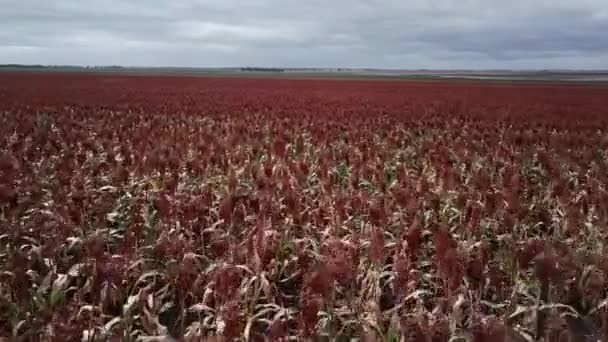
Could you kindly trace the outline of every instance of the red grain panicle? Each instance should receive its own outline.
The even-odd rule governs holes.
[[[346,195],[341,192],[338,192],[335,197],[334,202],[334,206],[336,217],[339,221],[340,222],[341,222],[346,219],[347,216],[346,211],[346,207],[347,199]]]
[[[434,225],[430,229],[433,237],[433,241],[435,245],[436,252],[440,259],[443,259],[446,252],[452,249],[458,249],[458,243],[454,239],[446,227]]]
[[[457,289],[460,285],[462,281],[464,274],[464,268],[461,255],[456,248],[449,248],[445,253],[441,259],[439,259],[438,266],[439,271],[447,285],[447,289],[451,292]]]
[[[458,184],[459,183],[457,175],[456,175],[454,170],[450,167],[446,167],[443,172],[442,178],[445,185],[446,190],[453,190],[451,191],[457,190]]]
[[[112,179],[116,182],[120,184],[126,183],[128,180],[130,175],[128,169],[122,165],[118,165],[115,169],[113,173]]]
[[[407,254],[403,251],[398,251],[395,256],[393,263],[393,271],[395,274],[393,281],[393,286],[397,295],[401,297],[405,296],[408,292],[409,275],[411,268],[411,264],[410,259]]]
[[[394,190],[393,191],[393,196],[398,205],[402,207],[402,208],[406,208],[409,202],[411,196],[407,189],[403,187],[399,187]]]
[[[96,281],[102,283],[106,282],[114,286],[118,286],[121,285],[123,279],[127,277],[126,271],[128,267],[128,261],[125,257],[116,255],[111,257],[104,257],[98,260],[95,265],[96,277]]]
[[[227,224],[231,223],[235,206],[235,202],[232,195],[228,194],[224,196],[225,197],[221,200],[220,207],[220,218],[224,220]]]
[[[309,255],[309,254],[302,250],[298,250],[297,255],[297,263],[296,261],[298,271],[303,274],[308,274],[312,267],[314,263],[314,258]]]
[[[461,255],[458,249],[458,244],[447,230],[443,227],[433,226],[431,230],[435,247],[438,270],[447,287],[446,290],[453,291],[460,285],[464,272],[464,267]]]
[[[313,295],[311,296],[306,296],[300,300],[300,304],[302,308],[300,312],[299,321],[299,327],[305,337],[314,336],[316,328],[318,321],[318,314],[323,304],[323,300],[321,296],[317,295]]]
[[[487,193],[490,187],[491,183],[490,177],[489,176],[486,172],[481,169],[479,169],[476,173],[474,177],[474,179],[477,189],[482,193]]]
[[[270,325],[268,329],[268,338],[272,341],[283,341],[283,339],[287,339],[287,337],[289,330],[288,321],[281,319],[275,319]]]
[[[264,221],[260,220],[256,225],[255,236],[256,237],[255,250],[259,256],[260,256],[264,255],[266,246],[266,242],[265,239],[266,235],[266,231],[268,223]]]
[[[299,161],[298,164],[299,169],[304,177],[308,177],[310,170],[308,163],[306,160],[303,159]]]
[[[215,285],[214,294],[216,303],[223,303],[233,298],[237,291],[240,285],[241,278],[241,274],[238,268],[228,265],[224,265],[216,271],[213,278]]]
[[[153,203],[154,207],[157,211],[161,219],[168,219],[171,215],[172,211],[173,211],[171,202],[170,201],[167,194],[164,192],[162,192],[154,199]]]
[[[407,252],[409,256],[412,260],[416,260],[421,243],[422,225],[419,218],[415,218],[411,225],[405,234],[403,238],[407,244]]]
[[[559,280],[561,277],[561,269],[558,256],[553,248],[545,246],[544,250],[533,259],[534,273],[541,283],[547,286],[550,283]]]
[[[328,295],[331,290],[333,283],[335,279],[333,273],[334,270],[327,263],[320,262],[312,269],[314,270],[305,274],[301,292],[303,296],[317,295],[324,297]]]
[[[421,326],[418,321],[416,317],[409,315],[401,319],[400,326],[400,330],[403,342],[427,342],[427,332]]]
[[[376,226],[386,226],[388,222],[388,215],[386,210],[385,203],[384,199],[380,199],[371,203],[369,211],[370,219],[371,223]]]
[[[378,267],[382,267],[384,262],[385,252],[384,254],[385,245],[384,234],[381,228],[375,226],[371,232],[369,252],[369,256],[372,262]]]
[[[533,259],[544,250],[545,246],[545,242],[539,239],[530,239],[521,246],[517,252],[517,257],[520,268],[524,269],[528,268]]]
[[[479,227],[481,219],[481,214],[482,210],[480,206],[475,202],[469,201],[466,207],[466,212],[465,216],[467,231],[476,236],[480,232]]]
[[[435,342],[436,341],[438,342],[449,341],[450,335],[450,323],[448,317],[444,314],[440,313],[436,313],[432,318],[430,326],[430,333],[431,341]]]
[[[294,188],[290,186],[285,190],[285,193],[284,202],[288,210],[289,214],[293,216],[294,217],[298,217],[300,213],[300,197]]]
[[[469,253],[466,269],[466,273],[472,286],[478,288],[483,285],[485,270],[490,258],[489,253],[489,245],[485,242],[477,243]]]
[[[286,141],[282,138],[277,138],[273,143],[273,152],[276,157],[280,159],[286,159],[287,155],[287,145]]]
[[[356,214],[360,213],[363,210],[364,206],[365,200],[360,193],[356,196],[352,196],[349,201],[350,207],[351,209],[351,213]]]
[[[104,237],[99,234],[94,234],[87,239],[85,243],[85,249],[88,257],[95,259],[100,259],[104,256],[106,247],[106,242],[104,239]]]
[[[230,243],[227,238],[215,236],[215,238],[214,236],[209,244],[209,254],[215,258],[221,258],[225,256],[229,251],[230,247]]]
[[[570,237],[574,237],[578,235],[582,231],[580,231],[579,227],[582,217],[580,210],[576,206],[572,205],[568,205],[566,209],[566,218],[565,233]]]
[[[516,223],[516,219],[512,213],[508,211],[506,211],[503,216],[503,220],[502,225],[503,226],[498,229],[500,233],[507,233],[512,231]]]
[[[487,317],[481,322],[480,322],[473,327],[472,338],[473,336],[473,342],[486,342],[509,341],[516,341],[509,338],[508,331],[509,328],[507,327],[495,317]]]
[[[354,281],[357,274],[357,269],[359,262],[359,247],[358,236],[355,234],[350,242],[339,240],[337,239],[331,240],[324,245],[321,251],[329,271],[333,279],[343,286],[350,286]]]
[[[358,171],[356,170],[354,170],[351,175],[349,180],[350,184],[350,186],[354,189],[359,189],[360,181],[360,175]]]
[[[239,182],[239,181],[235,172],[233,168],[230,168],[228,175],[227,184],[228,193],[233,194],[236,192]]]
[[[227,340],[234,340],[241,336],[245,328],[245,320],[242,313],[241,302],[237,300],[232,300],[224,305],[222,309],[222,318],[224,322],[225,326],[223,333],[223,337]]]

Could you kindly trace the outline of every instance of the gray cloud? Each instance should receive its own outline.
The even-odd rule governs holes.
[[[245,65],[311,67],[455,68],[608,68],[608,3],[604,0],[513,0],[509,1],[487,0],[382,0],[352,1],[240,0],[177,0],[173,1],[145,0],[120,1],[116,0],[57,0],[51,1],[19,0],[0,0],[0,63],[24,63],[102,65],[111,64],[153,66],[240,66]]]

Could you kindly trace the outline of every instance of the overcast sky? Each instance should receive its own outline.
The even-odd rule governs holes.
[[[0,0],[0,63],[102,65],[157,66],[251,66],[420,68],[514,68],[518,69],[551,68],[608,69],[608,0],[330,0],[206,0],[131,0]]]

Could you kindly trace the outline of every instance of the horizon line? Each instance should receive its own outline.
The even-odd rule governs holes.
[[[297,67],[275,66],[257,66],[253,65],[231,66],[162,66],[114,65],[110,64],[106,65],[59,64],[32,64],[10,63],[0,63],[0,68],[70,68],[93,69],[119,69],[117,68],[127,69],[197,69],[201,70],[236,69],[240,70],[245,69],[255,69],[271,71],[292,70],[321,70],[325,71],[329,70],[336,71],[375,71],[412,72],[419,71],[440,72],[445,71],[449,72],[462,71],[472,71],[481,72],[488,71],[511,72],[608,72],[608,69],[565,68],[520,68],[516,69],[508,68],[436,68],[391,68],[369,67]]]

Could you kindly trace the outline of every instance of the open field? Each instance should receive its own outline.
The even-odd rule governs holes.
[[[147,340],[152,336],[191,341],[210,336],[253,341],[293,339],[389,341],[607,341],[608,326],[608,87],[549,83],[504,84],[363,80],[308,80],[57,73],[4,73],[0,73],[0,336],[25,340],[64,341]]]
[[[139,76],[168,76],[240,78],[318,79],[376,80],[446,81],[465,81],[469,80],[489,82],[532,83],[536,82],[604,85],[608,84],[608,71],[603,70],[441,70],[357,69],[330,69],[298,68],[291,69],[271,68],[195,68],[173,67],[116,67],[40,66],[0,65],[0,72],[26,72],[39,73],[44,72],[101,74]]]

